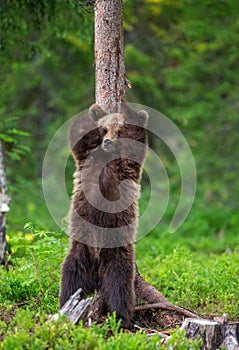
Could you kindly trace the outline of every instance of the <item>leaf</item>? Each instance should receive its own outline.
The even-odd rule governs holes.
[[[27,230],[33,230],[33,223],[31,222],[27,222],[26,224],[25,222],[24,229]]]
[[[16,135],[24,136],[28,136],[31,134],[25,131],[13,128],[14,129],[10,129],[8,132],[9,134]]]
[[[0,139],[5,142],[8,143],[15,143],[15,139],[11,136],[7,134],[0,133]]]
[[[18,161],[22,158],[15,152],[6,152],[6,154],[13,160]]]

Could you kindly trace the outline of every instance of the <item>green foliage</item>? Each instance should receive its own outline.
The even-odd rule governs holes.
[[[226,206],[235,207],[238,202],[237,181],[238,165],[234,164],[238,153],[238,105],[237,101],[238,85],[235,80],[239,73],[237,64],[238,58],[237,44],[238,40],[238,2],[234,0],[219,2],[208,0],[197,2],[185,0],[175,1],[145,1],[137,3],[128,1],[126,11],[126,59],[127,75],[135,89],[130,90],[128,94],[128,101],[136,100],[159,110],[174,120],[185,134],[194,154],[197,165],[199,183],[208,199],[207,203],[216,200]]]
[[[176,244],[176,248],[170,253],[167,253],[165,257],[157,252],[161,250],[166,253],[165,243],[169,246],[170,244],[167,240],[166,235],[162,235],[157,239],[148,239],[153,244],[151,248],[143,241],[137,245],[137,253],[139,268],[143,271],[143,275],[153,284],[166,295],[168,295],[170,300],[194,311],[205,317],[210,317],[215,316],[224,312],[229,313],[232,319],[239,318],[238,309],[239,305],[237,301],[239,296],[237,285],[238,277],[238,248],[234,252],[229,251],[221,255],[193,253],[180,242],[183,242],[183,237],[180,238],[174,237],[175,242],[171,244],[170,250]],[[210,242],[212,247],[215,240]]]
[[[62,317],[56,322],[46,323],[44,317],[39,318],[37,324],[34,312],[27,310],[19,310],[15,318],[7,328],[5,321],[0,323],[0,332],[6,332],[6,336],[4,340],[0,345],[0,349],[8,350],[15,349],[19,350],[23,348],[27,350],[44,349],[48,348],[55,349],[71,349],[75,348],[84,350],[87,349],[111,350],[126,349],[132,350],[137,349],[141,350],[148,349],[170,349],[175,348],[184,350],[188,349],[199,349],[199,341],[190,341],[186,339],[183,332],[174,332],[169,342],[165,347],[161,346],[161,338],[156,335],[148,339],[146,334],[139,332],[133,336],[129,333],[117,332],[113,336],[109,337],[108,321],[100,328],[93,324],[89,329],[84,328],[81,322],[77,327],[69,323]],[[110,324],[114,323],[114,318],[109,319]],[[12,329],[14,329],[14,334],[10,334]]]
[[[186,339],[185,335],[185,331],[177,331],[173,332],[170,339],[168,340],[166,348],[171,349],[189,350],[192,349],[197,350],[201,349],[202,339],[198,339],[192,340]]]
[[[1,289],[0,303],[19,303],[36,299],[36,304],[41,297],[44,302],[44,307],[47,310],[56,309],[52,305],[52,301],[58,297],[59,272],[55,273],[58,269],[65,253],[65,250],[62,246],[62,234],[52,233],[38,230],[34,230],[32,224],[28,223],[24,228],[29,232],[19,232],[13,235],[8,234],[8,252],[7,257],[10,264],[6,275],[3,273],[1,280]],[[39,310],[42,308],[39,305]]]
[[[12,129],[14,128],[28,132],[30,136],[27,141],[18,143],[18,152],[14,151],[8,154],[16,158],[26,147],[31,149],[30,153],[24,155],[28,166],[18,164],[18,175],[9,169],[14,168],[14,164],[6,156],[6,168],[14,183],[20,176],[29,179],[34,179],[40,175],[43,157],[50,138],[62,122],[93,102],[93,85],[94,79],[93,60],[93,15],[88,13],[75,1],[51,2],[43,0],[38,2],[32,1],[17,1],[5,1],[1,11],[2,24],[1,29],[1,54],[0,61],[1,65],[0,86],[0,119]],[[88,86],[84,85],[78,82],[88,81]],[[4,126],[3,133],[1,127],[0,132],[8,135]],[[78,79],[73,80],[71,76],[78,76]],[[18,125],[16,128],[16,116]]]
[[[31,59],[40,52],[44,51],[46,47],[53,39],[65,39],[73,32],[87,42],[92,35],[92,17],[86,15],[80,6],[79,2],[75,0],[50,2],[46,0],[34,1],[30,1],[6,0],[3,5],[1,10],[2,48],[5,58],[20,61],[26,59]]]
[[[14,117],[10,118],[6,119],[8,120],[1,120],[0,123],[0,141],[1,139],[4,145],[4,154],[10,157],[12,161],[17,161],[21,160],[23,156],[27,154],[29,152],[29,148],[26,144],[21,144],[21,141],[22,137],[29,136],[29,133],[26,132],[15,128],[14,125],[17,122],[18,118]]]

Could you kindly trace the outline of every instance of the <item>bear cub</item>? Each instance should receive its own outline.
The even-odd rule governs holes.
[[[75,160],[76,170],[74,177],[74,186],[69,217],[69,235],[71,239],[71,245],[62,267],[61,278],[60,307],[80,288],[82,288],[81,298],[98,291],[103,299],[107,310],[111,313],[116,312],[117,319],[121,319],[121,327],[128,327],[132,318],[135,302],[135,293],[134,289],[135,277],[135,267],[134,244],[138,222],[138,203],[142,166],[146,153],[147,144],[145,127],[148,119],[148,114],[144,111],[134,112],[124,102],[120,107],[118,113],[107,114],[96,104],[91,106],[87,115],[74,120],[69,133],[69,138],[72,154]]]

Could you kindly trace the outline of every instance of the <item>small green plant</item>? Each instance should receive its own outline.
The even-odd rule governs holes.
[[[115,311],[112,315],[108,314],[108,316],[104,324],[104,326],[106,329],[110,329],[113,335],[117,335],[119,333],[120,329],[121,320],[117,320],[116,318],[116,314]]]
[[[0,140],[4,143],[5,147],[5,151],[4,154],[5,154],[15,161],[19,161],[24,155],[30,151],[29,147],[26,145],[22,144],[21,139],[22,141],[22,137],[28,137],[30,134],[27,132],[16,128],[15,126],[19,118],[14,116],[10,117],[1,119],[0,124]]]
[[[31,308],[45,309],[49,313],[57,310],[57,302],[59,290],[60,269],[60,265],[63,259],[62,236],[61,232],[57,233],[48,232],[40,230],[35,230],[31,222],[25,225],[26,232],[19,232],[16,236],[12,235],[8,235],[8,244],[9,248],[8,257],[9,266],[7,271],[2,267],[0,278],[1,291],[0,296],[0,303],[9,304],[15,304],[22,303],[27,305]]]
[[[185,331],[177,330],[173,332],[172,333],[170,338],[167,342],[167,344],[165,349],[172,350],[172,349],[189,350],[193,349],[194,350],[198,350],[201,348],[202,344],[202,340],[200,339],[194,339],[194,340],[186,338],[186,333]]]

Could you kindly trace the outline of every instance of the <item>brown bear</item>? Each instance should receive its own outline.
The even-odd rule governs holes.
[[[60,308],[77,289],[82,288],[81,298],[98,290],[111,314],[115,311],[118,319],[122,320],[121,325],[126,328],[130,325],[135,303],[135,270],[134,243],[138,222],[138,202],[142,164],[145,157],[147,144],[145,127],[148,119],[148,114],[144,111],[134,112],[125,103],[120,106],[119,113],[106,114],[98,105],[92,105],[88,114],[74,121],[69,133],[70,145],[76,166],[73,194],[69,216],[69,235],[71,239],[71,246],[62,267],[60,302]]]

